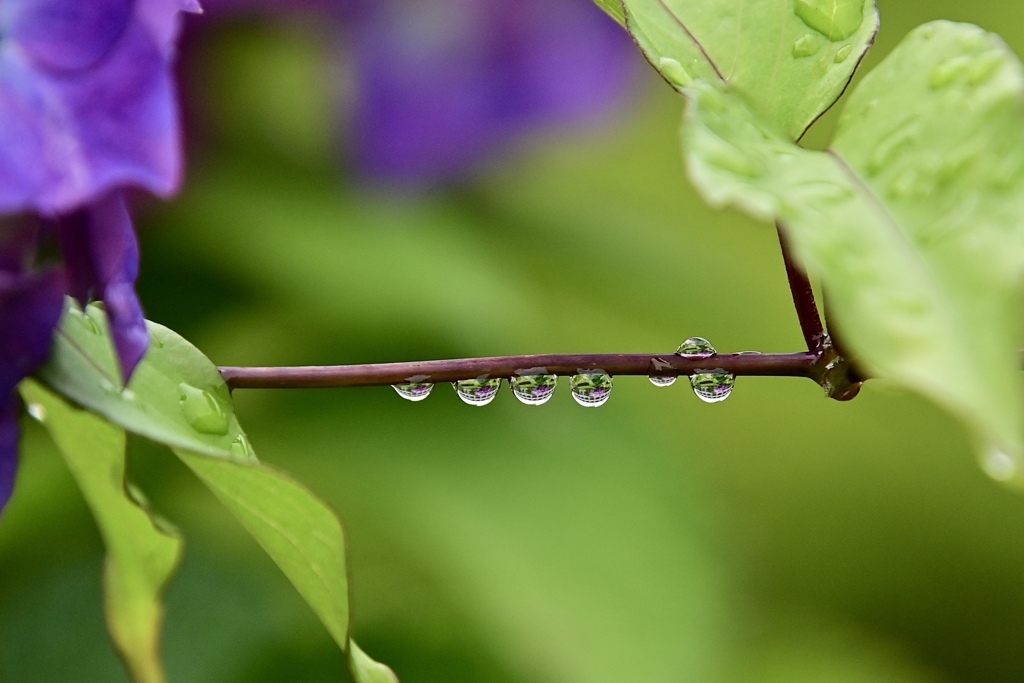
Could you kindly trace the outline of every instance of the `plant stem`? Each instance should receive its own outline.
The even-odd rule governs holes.
[[[812,287],[806,273],[795,261],[792,256],[788,240],[781,225],[776,223],[777,230],[793,301],[804,338],[809,350],[813,352],[821,352],[826,345],[827,336],[816,304]]]
[[[614,375],[665,376],[689,375],[701,371],[720,370],[739,375],[808,377],[820,383],[823,370],[820,366],[821,354],[805,352],[788,354],[762,354],[754,353],[718,354],[703,358],[684,357],[673,354],[622,354],[534,355],[358,365],[277,367],[221,367],[220,371],[230,388],[323,388],[392,385],[408,382],[448,382],[464,379],[510,377],[531,374],[573,375],[582,372],[600,370]]]

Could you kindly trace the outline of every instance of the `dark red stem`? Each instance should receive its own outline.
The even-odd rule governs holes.
[[[827,337],[815,300],[811,284],[805,271],[794,261],[790,248],[789,243],[781,224],[777,224],[779,239],[788,279],[794,304],[803,335],[808,348],[811,352],[821,352],[826,345]]]

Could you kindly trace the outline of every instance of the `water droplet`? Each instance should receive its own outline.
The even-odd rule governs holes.
[[[695,394],[702,400],[709,403],[715,403],[725,400],[731,393],[735,383],[735,376],[720,369],[716,369],[696,373],[688,377]],[[692,337],[681,344],[676,353],[687,358],[706,358],[715,355],[716,351],[713,345],[707,340],[701,337]]]
[[[427,398],[434,386],[432,383],[426,382],[411,381],[405,383],[392,385],[392,388],[402,397],[411,401],[421,401]]]
[[[720,370],[715,371],[698,373],[690,376],[691,387],[698,398],[708,403],[715,403],[723,401],[728,398],[734,388],[735,378],[733,374]]]
[[[795,13],[808,27],[828,37],[831,41],[836,42],[847,38],[854,34],[861,25],[864,19],[863,0],[796,0],[795,7]]]
[[[479,378],[475,379],[457,380],[453,385],[459,397],[467,404],[477,406],[484,406],[493,401],[499,391],[501,384],[501,378]]]
[[[679,61],[671,58],[663,57],[658,60],[657,69],[670,83],[680,88],[688,86],[694,80],[692,75],[687,70]]]
[[[648,377],[649,381],[654,385],[658,387],[665,387],[673,385],[677,381],[677,376],[652,376],[654,375]]]
[[[991,448],[982,458],[982,466],[985,472],[992,478],[998,481],[1008,481],[1013,479],[1018,475],[1020,467],[1018,460],[999,448]]]
[[[529,405],[540,405],[547,402],[552,396],[557,386],[557,375],[543,373],[541,374],[530,374],[511,377],[509,381],[514,395],[523,403]]]
[[[573,397],[579,404],[585,407],[595,407],[603,405],[609,399],[613,384],[613,378],[602,370],[582,371],[571,377],[570,386]]]
[[[849,56],[852,53],[853,47],[850,43],[839,48],[835,54],[834,58],[834,62],[837,64],[844,62]]]
[[[968,78],[968,82],[974,86],[979,86],[991,79],[999,69],[1006,61],[1005,55],[999,51],[989,51],[975,58],[969,69]]]
[[[710,356],[716,353],[714,346],[708,340],[701,337],[692,337],[683,342],[677,349],[676,354],[685,357],[696,357],[701,358]]]
[[[100,378],[99,385],[102,390],[107,393],[120,395],[121,391],[118,386],[108,379],[104,378]]]
[[[186,383],[178,384],[180,405],[186,419],[192,428],[201,434],[222,435],[227,433],[229,425],[228,416],[223,407],[209,391],[203,390]]]
[[[794,42],[791,52],[794,58],[800,58],[812,56],[820,50],[823,42],[819,36],[814,34],[806,34]]]
[[[247,438],[243,435],[239,434],[232,443],[230,447],[230,451],[233,456],[240,459],[248,460],[252,458],[252,451],[251,446]]]
[[[126,388],[120,391],[121,398],[126,401],[134,401],[137,397],[134,391],[130,389]]]
[[[910,120],[903,123],[882,137],[876,146],[867,163],[868,174],[875,175],[888,165],[901,149],[912,144],[920,129],[920,123],[915,120]]]
[[[67,312],[69,316],[76,320],[85,330],[91,334],[100,334],[101,329],[100,328],[96,321],[80,310],[76,308],[69,308]]]
[[[41,423],[45,422],[47,415],[45,407],[38,403],[30,403],[26,405],[26,410],[29,415],[36,420]]]
[[[932,70],[929,76],[929,84],[932,89],[941,89],[946,87],[958,80],[971,64],[973,58],[966,55],[960,55],[942,61],[936,66]]]

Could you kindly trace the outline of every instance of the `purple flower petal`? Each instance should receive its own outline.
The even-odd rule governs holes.
[[[36,273],[13,273],[9,271],[0,271],[0,332],[0,392],[0,401],[5,400],[19,382],[33,371],[49,357],[53,335],[63,309],[65,279],[58,269]]]
[[[635,59],[634,50],[619,28],[591,3],[578,0],[428,0],[413,3],[402,0],[381,0],[351,27],[359,90],[354,121],[356,159],[369,174],[397,181],[423,182],[457,176],[489,151],[531,128],[586,116],[615,100],[625,87]]]
[[[117,31],[116,39],[100,60],[74,71],[55,70],[49,62],[63,59],[66,64],[90,51],[85,48],[68,48],[68,55],[61,56],[59,47],[48,47],[27,28],[23,30],[38,44],[30,49],[19,43],[18,34],[3,37],[12,47],[0,51],[0,213],[32,209],[51,216],[71,211],[112,188],[135,185],[165,196],[176,190],[180,178],[181,150],[175,91],[169,68],[182,0],[133,0],[131,19]],[[79,4],[99,3],[103,7],[114,0],[37,0],[56,13],[64,11],[73,16]],[[16,7],[33,5],[29,0],[17,0]],[[109,20],[112,27],[115,13],[111,8]],[[26,26],[44,25],[41,19]]]
[[[37,63],[52,69],[67,70],[82,69],[91,65],[107,54],[125,28],[132,13],[133,0],[92,0],[72,2],[65,0],[7,0],[10,19],[4,31],[6,39],[15,41]]]
[[[142,309],[134,288],[139,269],[139,249],[131,219],[122,193],[114,192],[102,197],[88,207],[58,220],[58,234],[74,296],[84,303],[94,294],[104,301],[114,343],[125,384],[148,349],[149,338]]]
[[[20,402],[16,395],[11,395],[4,400],[0,400],[0,514],[12,495],[18,462],[19,425]]]

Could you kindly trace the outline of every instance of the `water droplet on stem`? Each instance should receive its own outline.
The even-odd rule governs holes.
[[[499,391],[501,384],[501,378],[480,378],[460,380],[452,383],[459,397],[468,405],[481,406],[486,405],[493,401]]]
[[[720,369],[711,369],[693,374],[689,378],[691,386],[697,397],[708,403],[715,403],[723,401],[730,396],[735,383],[735,375]],[[701,337],[693,337],[682,343],[677,351],[678,355],[690,358],[708,358],[716,354],[714,346],[707,340]]]
[[[414,402],[421,401],[427,398],[433,389],[434,385],[428,382],[408,382],[394,385],[391,386],[401,397]]]
[[[530,374],[512,377],[509,381],[514,395],[523,403],[529,405],[540,405],[545,403],[552,397],[557,385],[557,375],[543,373],[541,374]]]
[[[603,405],[609,399],[613,384],[613,379],[610,375],[600,370],[582,371],[571,377],[570,386],[573,398],[581,405],[585,407],[595,407]]]

